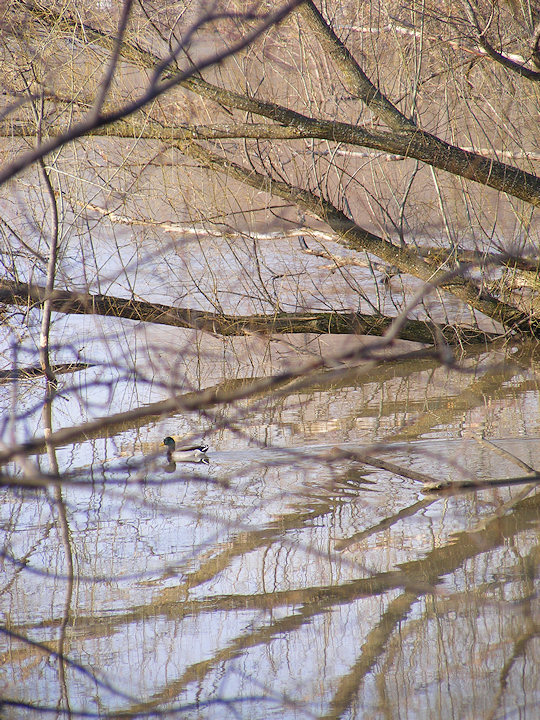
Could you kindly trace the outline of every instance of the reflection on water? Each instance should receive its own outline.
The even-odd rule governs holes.
[[[540,500],[534,483],[442,496],[422,494],[422,484],[355,460],[349,453],[383,441],[377,456],[436,478],[501,478],[525,474],[509,453],[535,468],[540,467],[540,446],[534,368],[516,363],[485,372],[493,357],[463,361],[469,372],[459,373],[424,362],[390,362],[366,372],[356,369],[305,388],[292,387],[270,398],[245,401],[196,416],[152,417],[55,451],[66,483],[61,490],[8,487],[1,489],[2,565],[2,678],[6,717],[35,717],[35,705],[72,712],[182,715],[191,718],[417,718],[537,718],[540,703],[538,581]],[[140,367],[140,374],[119,376],[106,387],[99,384],[103,370],[90,369],[65,379],[53,406],[55,427],[74,424],[110,406],[116,411],[168,396],[161,379]],[[172,473],[158,445],[166,434],[180,434],[209,444],[209,464],[177,463]],[[19,382],[20,413],[32,434],[41,435],[38,389]],[[471,437],[480,430],[508,452],[503,456]],[[181,369],[176,354],[177,373],[188,379],[193,368],[187,354]],[[21,475],[18,464],[3,468],[10,477]],[[8,385],[0,400],[8,409],[12,390]],[[44,454],[35,458],[45,472],[49,466]],[[83,385],[94,378],[94,396]],[[197,388],[196,372],[186,385]],[[202,372],[217,373],[216,363]]]

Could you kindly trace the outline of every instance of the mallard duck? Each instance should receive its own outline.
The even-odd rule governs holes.
[[[183,462],[204,462],[208,463],[208,459],[206,453],[208,449],[208,445],[200,444],[177,447],[175,439],[171,435],[164,438],[162,445],[167,448],[167,459],[168,463]]]

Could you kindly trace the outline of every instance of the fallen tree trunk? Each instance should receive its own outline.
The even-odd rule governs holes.
[[[257,314],[245,316],[217,313],[111,296],[56,289],[49,296],[53,311],[68,314],[93,314],[205,331],[225,336],[236,336],[248,333],[283,334],[289,333],[348,334],[382,336],[389,330],[396,318],[385,316],[351,312],[347,313],[330,312]],[[427,321],[408,319],[400,322],[401,326],[397,338],[432,345],[440,338],[452,345],[461,344],[486,343],[493,341],[499,335],[464,326],[445,326]],[[42,286],[3,280],[0,284],[0,303],[22,305],[29,307],[41,305],[46,297],[46,289]]]

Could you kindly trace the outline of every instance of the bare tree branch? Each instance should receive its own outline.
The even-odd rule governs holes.
[[[228,336],[234,336],[250,333],[280,333],[352,334],[380,336],[386,335],[392,328],[392,337],[421,343],[432,344],[440,337],[452,345],[479,343],[488,343],[496,339],[499,335],[465,327],[437,325],[432,322],[408,319],[403,314],[399,319],[385,316],[360,313],[316,312],[312,313],[292,312],[277,312],[266,315],[241,316],[176,307],[106,295],[98,295],[59,289],[48,291],[44,287],[0,280],[0,303],[29,305],[43,303],[47,299],[52,311],[70,314],[95,314],[192,329]],[[423,295],[433,290],[430,286],[423,289]]]

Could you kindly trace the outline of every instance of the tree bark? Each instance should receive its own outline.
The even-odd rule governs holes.
[[[47,297],[53,311],[68,314],[93,314],[205,331],[225,336],[235,336],[251,333],[279,334],[288,333],[347,334],[382,336],[389,330],[396,318],[359,313],[316,312],[310,313],[291,313],[281,312],[243,316],[217,313],[122,298],[112,296],[57,289],[48,294],[43,286],[32,285],[0,280],[0,303],[29,306],[41,306]],[[463,326],[445,326],[426,321],[407,319],[401,326],[398,338],[426,344],[435,344],[440,338],[452,345],[490,342],[500,336]]]

